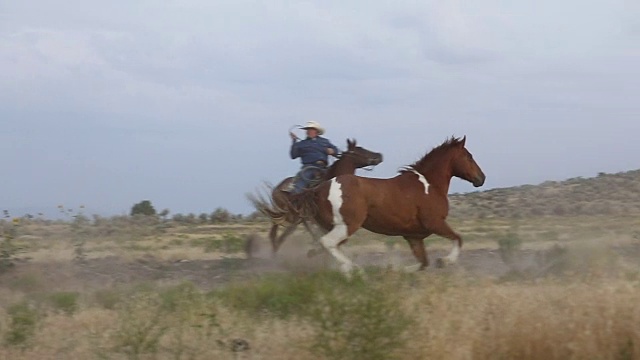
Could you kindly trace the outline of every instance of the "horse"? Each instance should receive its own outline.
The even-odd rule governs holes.
[[[449,211],[448,194],[451,178],[457,177],[472,183],[475,188],[483,185],[486,177],[465,146],[466,136],[461,139],[452,137],[433,149],[413,164],[402,168],[397,176],[386,179],[368,178],[351,175],[342,175],[323,183],[311,191],[297,195],[292,202],[298,205],[290,208],[302,213],[312,208],[314,221],[327,232],[319,240],[321,244],[339,263],[341,271],[348,275],[356,265],[339,248],[354,233],[361,228],[377,233],[389,236],[401,236],[407,241],[418,264],[406,268],[412,271],[423,270],[429,266],[428,256],[424,244],[424,239],[433,234],[453,240],[453,248],[447,257],[437,259],[436,267],[443,267],[456,262],[463,244],[462,237],[445,222]]]
[[[282,190],[288,188],[294,177],[288,177],[280,182],[271,192],[271,204],[268,205],[263,199],[259,199],[252,195],[247,196],[257,209],[270,218],[272,225],[269,233],[269,237],[272,245],[272,256],[275,256],[277,252],[287,237],[291,235],[300,223],[304,225],[306,229],[314,238],[317,243],[317,239],[315,234],[306,219],[300,216],[294,211],[287,211],[288,207],[291,206],[291,198],[296,195]],[[380,164],[383,160],[382,154],[357,146],[357,140],[353,140],[347,139],[347,150],[339,155],[338,160],[333,163],[324,173],[320,181],[326,181],[341,175],[354,174],[356,169]],[[281,225],[286,229],[278,236],[278,230]],[[309,256],[311,256],[316,252],[310,250]],[[277,211],[284,216],[276,215]],[[273,212],[272,208],[278,210]]]

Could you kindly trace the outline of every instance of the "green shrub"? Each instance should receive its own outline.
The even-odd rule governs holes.
[[[15,257],[20,249],[12,242],[17,236],[18,228],[20,224],[20,220],[16,218],[17,219],[13,219],[12,224],[7,226],[9,228],[2,227],[2,233],[0,233],[0,274],[5,272],[14,267],[15,263]]]
[[[405,279],[411,281],[415,280],[411,274],[389,279],[383,269],[377,272],[367,274],[368,281],[356,275],[350,280],[339,272],[327,271],[308,274],[295,274],[269,275],[256,280],[230,286],[212,293],[214,297],[221,300],[223,304],[258,318],[273,316],[280,318],[296,317],[308,323],[314,330],[310,349],[330,359],[388,359],[404,342],[404,334],[411,322],[402,309],[399,300],[391,289],[397,290]]]
[[[98,305],[105,309],[112,310],[116,308],[117,304],[121,302],[123,297],[122,292],[115,289],[105,289],[103,290],[99,290],[94,293],[94,299]]]
[[[157,354],[159,343],[161,338],[166,331],[168,327],[163,321],[164,315],[160,308],[161,303],[158,295],[152,292],[143,291],[133,295],[129,301],[120,304],[118,316],[118,326],[115,337],[116,350],[120,351],[132,359],[138,359],[141,354]]]
[[[402,309],[398,298],[384,289],[373,286],[368,286],[357,291],[344,291],[331,289],[320,295],[318,299],[313,302],[311,314],[308,318],[309,323],[314,327],[315,333],[312,344],[312,349],[322,354],[329,359],[355,359],[382,360],[391,358],[394,352],[404,344],[404,333],[412,322]]]
[[[202,246],[205,252],[221,252],[229,254],[241,252],[245,251],[245,241],[242,237],[235,235],[227,233],[222,236],[222,238],[215,237],[211,237],[201,238],[191,240],[190,244],[193,246]]]
[[[176,286],[163,289],[158,289],[145,285],[133,290],[126,300],[119,302],[116,308],[118,312],[118,326],[114,338],[116,350],[127,355],[130,359],[137,359],[144,355],[154,356],[165,351],[173,355],[175,359],[188,358],[195,358],[202,349],[202,343],[210,343],[213,335],[223,332],[217,321],[217,311],[214,303],[191,283],[185,283]]]
[[[511,232],[502,237],[498,239],[499,252],[502,259],[506,264],[513,264],[516,253],[521,249],[522,241],[520,237],[515,233]]]
[[[28,346],[30,341],[35,334],[40,317],[39,311],[26,301],[11,305],[7,310],[9,317],[9,327],[7,332],[5,335],[5,340],[8,345],[25,347]]]
[[[68,315],[72,315],[78,308],[78,299],[80,294],[76,292],[57,292],[49,295],[48,300],[52,307],[57,310],[62,312]]]
[[[341,273],[327,271],[308,274],[292,274],[268,275],[254,281],[230,285],[221,290],[214,291],[212,295],[220,300],[226,305],[234,309],[247,312],[253,315],[271,315],[281,318],[287,318],[295,315],[300,316],[308,314],[310,304],[317,299],[320,294],[332,288],[347,290],[351,288],[355,289],[364,287],[365,283],[359,278],[349,281]]]

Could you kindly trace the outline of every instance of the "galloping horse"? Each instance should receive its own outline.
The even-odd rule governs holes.
[[[437,266],[442,267],[449,263],[455,263],[462,247],[462,239],[445,221],[448,214],[448,191],[452,177],[458,177],[472,183],[476,187],[483,186],[485,179],[485,175],[473,159],[472,155],[465,147],[466,137],[461,139],[452,137],[413,164],[402,169],[396,177],[388,179],[365,178],[352,175],[342,175],[324,183],[310,192],[301,194],[292,200],[299,205],[299,211],[310,208],[315,209],[314,216],[316,223],[329,232],[320,238],[321,245],[332,254],[340,264],[342,272],[349,273],[355,264],[338,248],[355,232],[361,227],[376,233],[392,236],[402,236],[407,240],[419,264],[413,268],[420,271],[428,266],[428,259],[423,239],[433,234],[448,238],[454,242],[452,250],[447,257],[438,259]]]
[[[249,199],[259,211],[270,217],[272,224],[269,235],[272,246],[272,254],[275,255],[280,247],[287,237],[292,233],[301,222],[317,242],[317,240],[307,221],[295,212],[288,209],[291,204],[291,197],[296,196],[282,190],[288,187],[293,180],[293,177],[288,177],[281,182],[272,190],[271,197],[271,205],[266,205],[265,201],[249,195]],[[382,154],[374,152],[358,146],[356,140],[351,140],[347,139],[347,150],[340,155],[339,159],[332,164],[323,175],[322,181],[326,181],[341,175],[354,174],[356,169],[371,166],[375,166],[381,163],[383,159]],[[280,225],[286,228],[278,238],[278,229]],[[283,216],[277,216],[272,209],[276,209]]]

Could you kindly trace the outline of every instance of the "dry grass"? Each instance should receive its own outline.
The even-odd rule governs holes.
[[[392,272],[378,279],[378,284],[398,298],[403,311],[414,319],[404,346],[394,353],[397,358],[409,359],[640,359],[640,282],[613,278],[593,278],[586,281],[569,278],[506,283],[455,276],[424,274],[410,280]],[[259,320],[249,313],[235,312],[215,302],[216,319],[220,328],[208,334],[200,314],[213,309],[214,303],[188,303],[170,311],[163,310],[155,298],[160,290],[153,290],[150,299],[142,300],[139,295],[124,299],[123,304],[135,304],[109,310],[85,300],[80,311],[71,316],[45,312],[30,347],[24,348],[6,346],[0,349],[0,359],[83,359],[94,358],[189,359],[234,358],[234,354],[229,347],[231,338],[247,339],[251,349],[235,358],[266,359],[317,359],[318,354],[309,349],[317,329],[302,319],[273,317]],[[123,341],[147,324],[160,334],[155,348],[150,348],[134,356]],[[9,327],[6,314],[1,314],[3,329]],[[164,317],[154,326],[152,319],[160,314]],[[388,337],[400,336],[389,332]]]
[[[637,305],[640,300],[640,285],[618,280],[602,280],[574,283],[569,278],[562,282],[544,281],[537,283],[496,284],[492,283],[464,285],[459,280],[436,291],[417,293],[412,300],[417,308],[422,310],[420,316],[420,325],[414,334],[416,341],[406,349],[404,358],[483,359],[640,359],[639,347],[640,341],[640,311]]]
[[[399,337],[403,342],[387,358],[405,359],[640,359],[640,256],[640,220],[635,217],[579,216],[567,217],[498,218],[452,220],[452,226],[466,238],[462,257],[475,250],[498,253],[500,238],[515,237],[519,246],[507,266],[497,255],[495,265],[514,270],[505,274],[491,268],[482,274],[459,267],[410,275],[394,271],[373,270],[368,282],[346,287],[341,281],[320,283],[315,275],[323,266],[292,266],[275,281],[253,274],[214,281],[213,269],[194,267],[177,274],[175,261],[185,259],[194,262],[230,258],[229,274],[244,255],[236,248],[224,250],[220,242],[256,232],[266,235],[267,224],[220,226],[183,226],[142,229],[134,224],[112,233],[103,232],[103,225],[74,228],[59,224],[24,223],[15,242],[25,250],[17,256],[28,260],[26,265],[19,261],[13,270],[0,276],[0,359],[322,359],[317,343],[325,325],[309,318],[310,314],[325,314],[332,322],[331,313],[319,311],[317,306],[352,306],[368,306],[366,294],[380,296],[377,313],[405,315],[414,320],[401,335],[382,323],[371,336]],[[402,267],[409,251],[403,240],[393,240],[363,231],[346,245],[350,255],[382,254],[387,261]],[[243,286],[241,297],[262,300],[237,307],[208,292],[210,288],[176,285],[176,277],[167,280],[161,276],[172,271],[179,276],[193,275],[197,270],[204,279],[211,279],[216,291],[233,291],[233,285]],[[96,267],[96,260],[118,257],[115,273],[148,270],[150,275],[140,281],[101,282],[103,277],[78,279],[78,268],[86,273],[110,270]],[[362,335],[347,326],[354,324],[356,330],[363,318],[356,316],[339,324],[347,339],[363,346]],[[298,233],[284,245],[283,252],[303,254],[310,239]],[[83,238],[88,265],[74,265],[74,239]],[[255,309],[274,302],[293,312],[284,318],[276,313],[256,314]],[[433,252],[449,250],[450,241],[435,238],[428,242],[428,249]],[[249,351],[232,352],[232,340],[238,338],[249,341]],[[400,309],[399,314],[384,306]]]

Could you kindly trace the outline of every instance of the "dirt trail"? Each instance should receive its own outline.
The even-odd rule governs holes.
[[[17,264],[14,270],[0,276],[0,286],[16,284],[27,278],[37,279],[38,289],[45,288],[51,290],[87,290],[147,282],[170,284],[189,281],[204,289],[211,289],[228,283],[271,273],[294,272],[305,272],[328,268],[335,268],[335,263],[327,253],[309,259],[305,256],[308,245],[300,243],[295,243],[283,248],[276,258],[267,257],[265,248],[260,249],[259,257],[250,259],[235,257],[222,258],[215,260],[182,260],[173,262],[158,259],[149,254],[134,260],[115,256],[87,259],[83,264],[67,262],[27,262]],[[514,269],[504,262],[498,250],[492,249],[469,249],[463,251],[457,264],[444,269],[434,268],[436,258],[447,254],[446,250],[429,250],[430,267],[425,271],[446,273],[461,272],[469,276],[488,277],[500,277]],[[363,247],[353,246],[345,249],[358,265],[364,266],[389,267],[400,269],[415,262],[408,248],[400,246],[388,251],[374,251]],[[615,257],[636,264],[640,258],[640,244],[610,247]],[[516,253],[517,267],[521,269],[534,266],[538,252],[533,250],[521,250]]]

